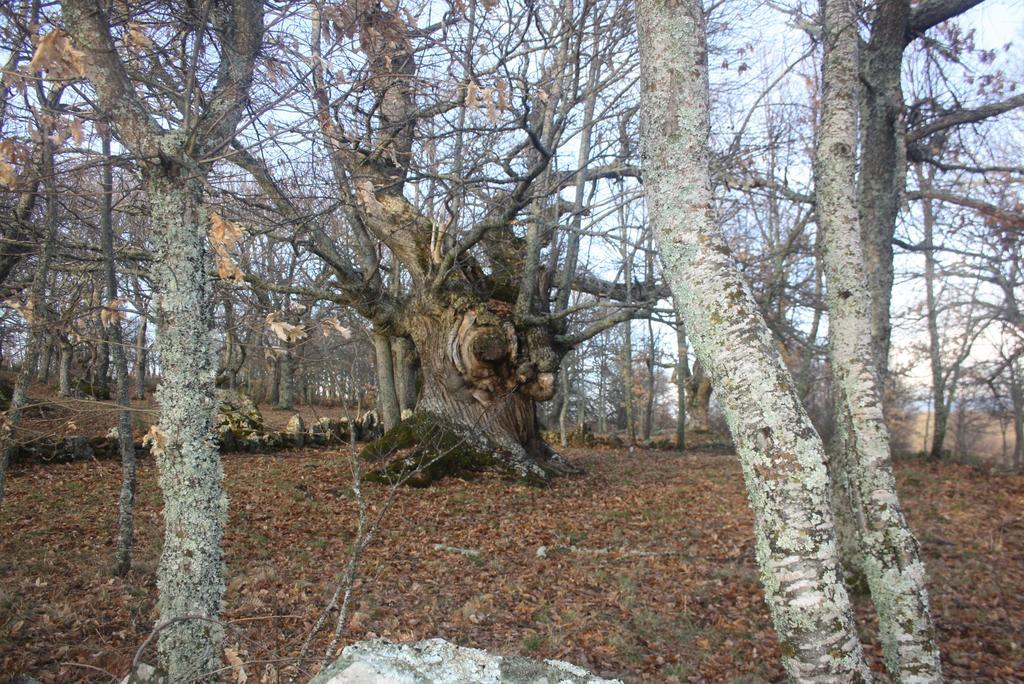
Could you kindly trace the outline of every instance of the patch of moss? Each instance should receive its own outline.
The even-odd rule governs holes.
[[[446,418],[430,412],[417,412],[375,441],[366,445],[360,453],[362,459],[372,462],[380,462],[392,457],[397,457],[367,474],[364,479],[373,482],[392,483],[403,480],[408,486],[424,487],[447,476],[469,477],[489,469],[506,469],[486,440],[476,437]]]
[[[105,383],[92,383],[83,379],[79,379],[74,384],[74,388],[78,395],[88,398],[91,398],[102,401],[109,401],[111,398],[110,386]]]

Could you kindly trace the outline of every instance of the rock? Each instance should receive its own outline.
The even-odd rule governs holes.
[[[0,410],[5,411],[9,409],[11,400],[13,395],[13,385],[5,379],[0,378]]]
[[[109,436],[99,436],[88,439],[94,457],[99,459],[112,457],[119,454],[119,442],[115,428],[113,437]]]
[[[222,448],[231,449],[240,444],[244,444],[251,436],[264,432],[264,420],[258,408],[253,401],[238,391],[218,389],[217,396],[220,406],[215,425],[215,429]]]
[[[460,647],[442,639],[432,639],[414,643],[396,644],[380,640],[358,642],[345,648],[340,658],[311,680],[310,684],[621,684],[621,680],[608,680],[600,678],[575,665],[553,660],[539,662],[516,656],[497,656],[480,649]]]
[[[285,430],[285,434],[290,440],[295,447],[301,447],[304,445],[306,428],[303,420],[300,414],[294,414],[287,424]]]
[[[92,383],[83,379],[79,379],[74,384],[72,390],[76,396],[104,401],[109,401],[111,398],[110,386],[105,383]]]
[[[166,684],[167,679],[163,672],[157,668],[146,663],[139,663],[133,673],[128,675],[121,680],[121,684]]]
[[[339,418],[321,417],[316,422],[309,426],[308,433],[309,438],[316,444],[323,445],[338,443],[347,443],[350,435],[350,428],[348,420],[344,418]]]
[[[381,436],[383,432],[378,413],[376,410],[369,410],[358,420],[359,428],[359,438],[368,441]]]
[[[58,443],[55,449],[54,454],[55,459],[59,461],[76,461],[92,459],[94,456],[94,451],[92,446],[87,438],[83,436],[70,436],[63,439]]]

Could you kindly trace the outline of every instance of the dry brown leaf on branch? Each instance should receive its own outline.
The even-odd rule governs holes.
[[[244,664],[240,656],[239,651],[231,647],[227,647],[224,652],[227,663],[233,669],[236,684],[246,684],[248,677],[244,668]]]
[[[302,326],[288,323],[281,316],[280,312],[273,312],[266,317],[266,324],[277,338],[287,342],[296,342],[300,341],[306,337],[306,333]]]
[[[222,246],[225,250],[229,250],[238,244],[244,234],[242,228],[237,224],[227,220],[222,217],[216,212],[210,212],[211,228],[209,234],[210,239],[214,246]]]
[[[125,312],[121,307],[127,303],[123,300],[117,299],[113,299],[103,305],[100,314],[101,323],[103,327],[110,327],[125,317]]]
[[[70,123],[68,128],[71,137],[74,142],[79,145],[83,144],[85,138],[84,135],[84,129],[81,120],[73,118]]]
[[[324,318],[322,322],[324,335],[327,336],[329,333],[327,329],[328,327],[332,328],[344,339],[350,339],[352,335],[351,330],[343,326],[340,322],[338,318],[334,317]]]
[[[10,139],[4,139],[0,141],[0,185],[12,190],[15,189],[18,181],[17,172],[13,164],[19,161],[24,162],[26,158],[24,151],[16,142]]]
[[[67,33],[60,29],[55,29],[39,40],[34,55],[28,66],[29,72],[34,73],[44,70],[49,78],[59,80],[83,78],[85,73],[84,53],[74,48]]]
[[[124,39],[125,45],[136,52],[143,49],[150,49],[155,45],[146,33],[142,25],[132,22],[127,25],[127,30]]]
[[[164,453],[167,443],[167,435],[159,428],[157,424],[153,424],[143,438],[142,441],[143,446],[148,446],[150,451],[153,456],[158,457]]]
[[[214,258],[218,272],[218,277],[224,280],[229,280],[241,283],[245,281],[245,275],[231,257],[230,252],[242,239],[244,232],[239,225],[223,218],[216,212],[210,212],[211,227],[209,233],[209,239],[214,251]]]
[[[15,168],[8,162],[0,160],[0,184],[11,190],[15,189],[17,184],[17,174]]]
[[[478,99],[480,92],[480,88],[474,81],[469,81],[466,87],[466,105],[474,109],[478,108]]]

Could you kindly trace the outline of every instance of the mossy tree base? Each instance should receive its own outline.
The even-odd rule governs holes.
[[[485,472],[496,472],[506,477],[536,485],[544,485],[553,477],[581,472],[548,448],[544,454],[530,455],[522,446],[498,437],[487,435],[484,431],[463,426],[448,418],[432,412],[418,411],[377,440],[366,445],[360,453],[362,459],[378,465],[363,478],[367,481],[389,483],[401,482],[410,486],[425,487],[445,477],[473,477]]]

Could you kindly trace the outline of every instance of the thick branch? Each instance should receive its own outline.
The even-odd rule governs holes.
[[[941,23],[957,16],[980,4],[984,0],[929,0],[916,6],[911,13],[904,42],[908,43],[929,29]]]
[[[116,51],[110,31],[110,20],[96,0],[62,0],[63,18],[77,48],[85,54],[85,66],[86,74],[92,84],[101,107],[117,129],[120,141],[141,159],[154,159],[159,155],[162,130],[135,92],[127,75],[125,67]]]
[[[978,122],[1024,106],[1024,94],[1015,96],[1003,101],[989,104],[973,109],[962,109],[951,112],[934,120],[927,124],[908,132],[907,137],[908,143],[913,143],[937,132],[959,125]]]

